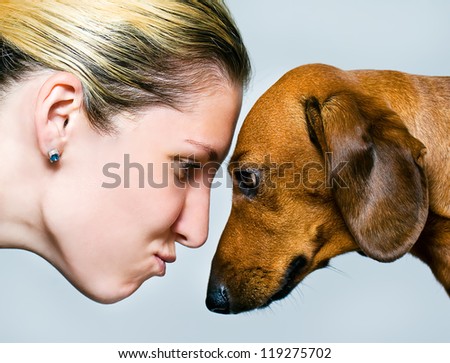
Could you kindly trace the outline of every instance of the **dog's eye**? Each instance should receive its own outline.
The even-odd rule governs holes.
[[[233,172],[235,181],[241,193],[250,198],[255,197],[258,191],[259,186],[260,182],[260,174],[258,170],[250,169],[240,169]]]

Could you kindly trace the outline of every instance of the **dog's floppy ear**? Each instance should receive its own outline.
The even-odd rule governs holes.
[[[428,212],[428,202],[427,181],[423,169],[424,145],[410,134],[401,121],[398,115],[377,99],[353,91],[336,93],[321,102],[316,98],[311,98],[305,101],[306,121],[310,138],[325,158],[328,182],[327,186],[331,187],[337,204],[349,229],[362,251],[368,256],[381,262],[390,262],[406,254],[417,240],[425,224]]]

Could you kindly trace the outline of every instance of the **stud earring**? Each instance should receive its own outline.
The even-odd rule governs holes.
[[[51,149],[48,153],[48,155],[50,163],[54,163],[59,161],[60,157],[59,151],[55,148],[56,149]]]

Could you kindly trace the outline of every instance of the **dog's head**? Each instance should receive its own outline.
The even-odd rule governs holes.
[[[331,258],[343,253],[357,250],[374,259],[385,262],[393,261],[408,252],[418,238],[426,220],[428,209],[427,186],[422,164],[425,151],[423,144],[411,136],[398,115],[380,98],[369,96],[358,87],[358,82],[344,72],[328,66],[314,65],[298,68],[286,74],[257,101],[244,122],[228,169],[234,181],[232,211],[213,260],[206,302],[209,309],[221,313],[236,313],[266,306],[273,301],[285,297],[308,274],[327,265]]]

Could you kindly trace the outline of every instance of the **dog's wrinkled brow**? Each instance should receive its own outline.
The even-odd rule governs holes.
[[[239,151],[241,152],[234,153],[230,160],[229,164],[236,164],[242,157],[248,153],[248,151]]]

